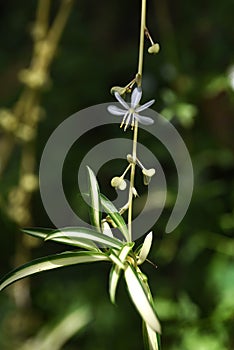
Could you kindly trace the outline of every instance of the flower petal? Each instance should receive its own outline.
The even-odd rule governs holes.
[[[154,123],[154,120],[152,118],[148,117],[142,116],[136,113],[134,113],[134,118],[140,123],[144,125],[150,125]]]
[[[135,109],[136,112],[138,113],[150,107],[155,101],[156,100],[152,100]]]
[[[125,100],[124,102],[124,100],[117,91],[116,93],[115,91],[115,97],[124,108],[128,110],[129,108],[129,106]]]
[[[139,88],[135,88],[132,93],[131,98],[131,108],[135,108],[139,103],[142,95],[142,90]]]
[[[110,113],[117,116],[121,116],[125,115],[126,111],[117,107],[118,106],[111,105],[107,107],[107,109],[109,112]]]

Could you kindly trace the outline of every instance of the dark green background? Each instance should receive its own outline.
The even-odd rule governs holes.
[[[195,181],[193,198],[188,212],[183,221],[173,233],[166,235],[164,231],[173,203],[167,206],[158,222],[153,228],[155,236],[150,258],[158,265],[158,270],[147,264],[142,268],[148,276],[163,329],[162,344],[164,350],[232,350],[234,346],[233,330],[234,324],[234,267],[233,263],[234,247],[234,214],[233,210],[234,196],[234,137],[234,98],[230,72],[234,70],[233,1],[177,1],[150,0],[148,4],[148,26],[154,39],[160,43],[161,51],[157,56],[148,55],[146,51],[143,87],[145,101],[155,98],[154,109],[166,116],[173,116],[172,121],[185,141],[193,161]],[[52,88],[42,96],[46,117],[40,124],[37,142],[37,160],[38,164],[45,144],[52,131],[66,118],[78,110],[99,103],[114,101],[108,90],[114,85],[124,85],[134,77],[137,67],[140,1],[76,1],[51,70]],[[18,310],[7,291],[0,294],[0,349],[11,350],[35,334],[45,324],[52,324],[70,310],[85,303],[92,310],[93,320],[85,329],[70,340],[63,348],[69,350],[142,349],[140,319],[129,301],[123,282],[118,290],[117,308],[110,304],[107,291],[109,266],[103,263],[97,265],[79,266],[45,273],[31,278],[32,306],[30,310]],[[0,40],[1,44],[0,57],[0,107],[10,107],[17,99],[22,88],[17,79],[17,72],[29,64],[32,46],[28,28],[35,18],[36,2],[0,1]],[[1,210],[0,254],[1,276],[11,269],[15,248],[15,237],[22,234]],[[153,143],[147,135],[142,135],[144,142],[152,148],[163,166],[167,179],[170,198],[175,198],[177,184],[176,171],[170,157],[164,148]],[[75,148],[69,156],[64,174],[67,192],[72,202],[76,207],[76,177],[77,163],[81,157]],[[32,209],[35,226],[51,226],[50,222],[45,213],[38,192],[33,196]],[[118,173],[119,162],[103,170],[99,180],[103,191],[113,199],[114,193],[106,182]],[[1,190],[5,193],[14,183],[17,173],[17,149],[12,160],[11,172],[6,179],[1,180]],[[45,243],[32,251],[32,258],[63,250],[61,246]],[[82,152],[86,152],[99,137],[94,134],[82,139]],[[16,324],[19,312],[23,321],[21,327]],[[113,135],[120,135],[119,128],[114,128]],[[86,208],[76,208],[85,215]],[[144,190],[139,183],[139,191]]]

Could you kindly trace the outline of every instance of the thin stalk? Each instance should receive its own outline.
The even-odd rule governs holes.
[[[141,20],[140,37],[139,51],[138,68],[138,75],[140,75],[140,80],[138,86],[141,86],[142,75],[143,67],[144,48],[144,40],[146,24],[146,0],[142,0],[141,16]]]
[[[129,164],[122,175],[121,176],[123,179],[124,177],[130,168],[131,166],[131,164]]]
[[[129,193],[129,197],[128,204],[129,202],[128,217],[128,224],[129,236],[130,242],[132,239],[132,222],[133,200],[133,190],[134,186],[135,170],[136,163],[137,145],[138,127],[138,123],[139,122],[135,121],[134,126],[133,140],[133,144],[132,153],[133,161],[131,164],[130,184]],[[142,0],[141,15],[140,39],[139,46],[138,70],[137,75],[138,79],[137,83],[139,88],[141,86],[142,80],[143,63],[144,53],[144,40],[146,24],[146,0]]]
[[[135,173],[135,165],[137,146],[138,125],[138,123],[136,120],[134,127],[133,146],[132,154],[133,156],[133,161],[131,164],[130,182],[129,195],[129,199],[128,220],[128,224],[129,234],[130,242],[132,239],[132,220],[133,202],[133,192]]]

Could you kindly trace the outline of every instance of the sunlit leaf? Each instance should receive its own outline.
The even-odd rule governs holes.
[[[130,296],[138,311],[142,318],[151,328],[153,330],[159,333],[161,333],[161,327],[159,322],[155,311],[150,301],[149,300],[144,287],[140,278],[132,265],[128,265],[128,266],[125,271],[125,278]]]
[[[69,245],[77,247],[84,248],[88,250],[95,250],[99,251],[99,249],[96,244],[92,241],[88,239],[84,239],[80,238],[80,239],[64,237],[60,237],[62,238],[54,238],[53,241],[60,243]],[[21,230],[24,232],[34,237],[45,239],[48,235],[52,233],[57,232],[58,231],[54,229],[36,228],[26,228]]]
[[[15,269],[5,276],[3,278],[0,282],[0,291],[6,287],[16,281],[28,276],[44,271],[62,267],[83,263],[91,262],[104,261],[109,261],[108,256],[103,253],[95,252],[91,252],[76,251],[72,252],[66,252],[52,255],[37,259],[34,260]]]
[[[146,259],[149,253],[152,244],[152,240],[153,236],[151,231],[146,237],[144,241],[141,249],[139,254],[137,264],[139,265],[143,263]]]
[[[116,265],[113,264],[110,271],[109,280],[109,291],[110,299],[113,304],[115,304],[115,299],[116,291],[119,279],[120,279],[122,269],[121,269]]]
[[[126,240],[129,241],[130,241],[130,239],[128,229],[125,222],[123,218],[119,213],[117,209],[113,204],[108,198],[101,194],[100,196],[101,204],[106,213],[108,214],[113,221],[116,226],[121,232]]]
[[[160,335],[153,330],[143,321],[143,337],[145,350],[159,350],[161,349],[160,344]]]
[[[120,269],[125,269],[125,265],[124,264],[119,258],[117,254],[112,250],[111,251],[109,255],[110,260]]]
[[[113,265],[110,272],[109,283],[109,289],[110,299],[112,303],[115,303],[115,298],[116,290],[121,273],[121,269],[122,270],[116,263],[115,265]],[[118,257],[121,262],[124,263],[126,258],[131,250],[134,244],[133,242],[132,244],[128,244],[124,245],[119,254]]]
[[[68,239],[69,238],[75,240],[75,239],[79,240],[80,238],[90,240],[98,243],[103,244],[108,247],[118,248],[122,247],[122,242],[116,238],[114,237],[109,237],[93,230],[87,228],[79,227],[66,227],[68,228],[63,228],[59,230],[55,231],[47,236],[44,240],[53,240],[58,238],[62,238],[64,237]]]
[[[101,219],[100,200],[100,195],[99,186],[95,175],[93,171],[88,167],[87,166],[88,172],[89,184],[90,202],[91,200],[90,207],[90,220],[92,225],[96,227],[99,232],[101,232]]]
[[[104,221],[103,219],[102,226],[102,230],[103,234],[104,234],[110,237],[113,237],[113,234],[111,230],[110,226],[107,221]]]

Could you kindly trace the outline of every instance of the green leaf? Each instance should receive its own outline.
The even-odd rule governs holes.
[[[143,321],[143,338],[145,349],[146,350],[159,350],[161,349],[160,344],[160,335],[154,331]]]
[[[114,263],[114,265],[118,266],[119,269],[125,269],[125,267],[124,263],[120,260],[118,256],[114,251],[115,250],[111,250],[111,251],[108,256],[109,256],[110,260]]]
[[[75,238],[72,238],[62,237],[60,238],[56,238],[52,240],[59,243],[60,243],[69,245],[82,248],[89,250],[95,250],[99,251],[99,249],[96,244],[88,239],[84,239],[80,238],[79,240]],[[36,228],[27,228],[20,230],[25,233],[38,238],[45,239],[48,235],[52,233],[57,232],[58,231],[54,229]]]
[[[44,239],[47,235],[53,231],[55,230],[53,229],[37,227],[35,228],[25,228],[21,229],[21,231],[32,236],[40,239]]]
[[[103,234],[108,236],[110,237],[114,237],[110,226],[107,221],[103,220],[102,223],[102,232]]]
[[[81,263],[93,262],[102,261],[109,261],[108,256],[103,253],[95,252],[91,252],[76,251],[72,252],[66,252],[49,256],[44,257],[42,258],[36,259],[17,268],[5,276],[3,278],[0,282],[0,291],[6,287],[16,281],[28,276],[44,271],[62,267],[73,265]]]
[[[116,263],[115,265],[113,265],[110,272],[109,283],[109,289],[110,299],[113,304],[115,303],[115,298],[116,290],[121,273],[121,269],[122,270]],[[125,262],[126,258],[134,245],[134,243],[130,243],[125,245],[124,245],[120,251],[119,255],[118,256],[119,260],[123,263]]]
[[[128,265],[125,271],[125,278],[130,296],[138,311],[142,318],[150,328],[156,332],[161,333],[161,327],[156,314],[154,308],[149,300],[142,282],[136,271],[132,265]]]
[[[153,236],[151,231],[146,237],[143,243],[142,247],[138,256],[137,264],[139,265],[143,263],[146,259],[148,255],[152,244],[152,240]]]
[[[100,192],[98,183],[95,175],[93,171],[88,167],[87,166],[88,171],[89,185],[89,190],[91,203],[90,204],[90,220],[92,225],[96,227],[99,232],[101,232],[101,212],[100,207],[101,209],[100,200]]]
[[[61,228],[60,230],[57,230],[50,234],[44,239],[47,240],[53,240],[59,238],[75,239],[79,240],[81,237],[81,239],[85,239],[106,245],[108,247],[114,248],[118,248],[122,247],[123,243],[121,241],[114,237],[109,237],[93,230],[87,228],[79,227],[69,227],[65,228]]]
[[[113,304],[115,304],[115,299],[116,291],[119,279],[120,279],[121,274],[121,270],[118,266],[113,264],[110,271],[109,280],[109,291],[110,299]]]
[[[102,194],[100,194],[100,196],[101,204],[106,213],[108,214],[113,221],[116,226],[121,232],[126,240],[129,241],[130,241],[130,239],[128,229],[125,222],[123,218],[119,213],[117,209],[109,199]]]

